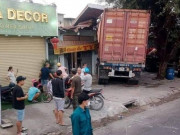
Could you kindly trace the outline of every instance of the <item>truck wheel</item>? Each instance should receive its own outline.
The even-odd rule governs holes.
[[[110,79],[99,79],[98,82],[98,84],[108,84],[109,80]]]
[[[99,85],[103,84],[103,79],[98,79],[98,84],[101,84]]]
[[[104,79],[104,84],[108,84],[109,80],[110,79]]]
[[[179,69],[177,77],[180,78],[180,71]]]

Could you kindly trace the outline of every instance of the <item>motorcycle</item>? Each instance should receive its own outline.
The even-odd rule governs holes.
[[[94,89],[90,91],[88,95],[89,95],[90,99],[89,98],[90,102],[90,109],[98,111],[101,110],[104,105],[104,95],[103,97],[102,92],[103,90],[101,89]],[[71,89],[66,89],[65,92],[65,104],[64,108],[67,109],[69,108],[72,103],[71,96]]]
[[[1,87],[0,85],[1,97],[2,102],[12,102],[12,96],[13,98],[12,92],[13,94],[13,88],[15,87],[7,86]]]

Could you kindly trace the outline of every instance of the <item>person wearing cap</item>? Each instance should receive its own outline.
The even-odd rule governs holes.
[[[85,93],[81,93],[78,97],[79,107],[76,108],[76,109],[71,116],[72,129],[73,135],[93,135],[93,131],[91,122],[91,118],[89,110],[89,109],[86,107],[90,105],[89,96]]]
[[[81,80],[80,76],[77,75],[77,69],[73,68],[71,71],[73,75],[72,79],[70,80],[72,80],[71,87],[71,96],[73,108],[74,111],[78,106],[78,97],[82,91],[81,88]]]
[[[41,80],[41,83],[44,89],[45,85],[46,87],[48,82],[49,76],[53,79],[54,78],[52,74],[51,74],[49,69],[50,65],[47,61],[45,64],[45,67],[41,68],[40,76]]]
[[[61,70],[62,72],[63,79],[65,79],[69,76],[68,75],[66,72],[67,68],[61,65],[61,63],[57,63],[58,70]]]
[[[84,75],[85,68],[87,68],[87,63],[83,63],[82,70],[82,75]]]
[[[65,96],[64,92],[64,88],[63,84],[64,85],[62,77],[62,72],[61,70],[57,70],[56,72],[57,76],[56,78],[52,80],[52,85],[53,97],[55,104],[55,108],[54,112],[56,121],[56,123],[63,126],[64,124],[63,118],[64,108],[64,102],[65,104],[64,96]]]
[[[23,130],[26,130],[26,128],[22,128],[22,121],[24,120],[25,110],[25,103],[24,101],[28,98],[28,94],[25,95],[23,91],[22,87],[24,84],[25,82],[23,81],[27,79],[25,78],[27,77],[19,76],[16,78],[17,84],[14,88],[13,91],[13,108],[16,109],[17,115],[17,124],[16,122],[17,130],[17,135],[23,135],[26,133],[23,133]]]
[[[84,81],[84,85],[83,92],[85,92],[87,95],[90,91],[91,89],[92,91],[92,76],[88,73],[90,72],[89,68],[86,67],[84,70],[84,77],[82,79],[83,83]]]

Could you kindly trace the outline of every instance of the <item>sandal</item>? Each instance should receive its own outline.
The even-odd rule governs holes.
[[[27,133],[21,132],[16,135],[29,135]]]
[[[28,129],[29,128],[23,127],[22,126],[22,131],[27,131]]]
[[[65,124],[61,124],[59,123],[60,126],[69,126]]]

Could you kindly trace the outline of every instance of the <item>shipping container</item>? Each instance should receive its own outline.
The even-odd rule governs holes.
[[[139,10],[117,9],[106,9],[102,15],[98,30],[99,50],[99,62],[100,60],[99,67],[99,81],[106,81],[111,77],[121,77],[134,78],[137,76],[139,76],[140,72],[144,66],[144,65],[146,58],[146,49],[148,41],[148,37],[150,21],[150,11],[144,10]]]

